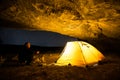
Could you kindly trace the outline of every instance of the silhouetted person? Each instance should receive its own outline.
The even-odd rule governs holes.
[[[20,63],[24,63],[28,65],[32,62],[33,56],[33,51],[32,51],[30,42],[26,42],[23,47],[23,48],[19,54],[18,58]]]

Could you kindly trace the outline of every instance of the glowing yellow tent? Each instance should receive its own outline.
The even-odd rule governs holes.
[[[65,65],[69,65],[69,64],[73,66],[82,66],[91,65],[97,63],[99,61],[100,61],[105,58],[104,55],[93,46],[86,42],[80,41],[74,41],[70,42],[67,42],[67,43],[60,57],[57,61],[57,65],[62,65],[60,66]]]

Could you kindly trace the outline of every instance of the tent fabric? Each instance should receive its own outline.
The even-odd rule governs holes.
[[[105,58],[103,54],[93,46],[90,44],[86,42],[82,41],[74,41],[70,42],[67,42],[67,43],[64,49],[61,54],[59,59],[57,60],[57,64],[62,66],[63,65],[70,65],[68,64],[75,66],[84,66],[94,64],[100,61]]]

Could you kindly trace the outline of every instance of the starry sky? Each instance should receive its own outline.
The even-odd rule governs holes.
[[[53,47],[57,46],[55,47],[63,46],[65,45],[67,41],[69,41],[78,40],[75,38],[63,35],[56,33],[44,31],[35,31],[21,30],[9,28],[0,28],[0,44],[4,44],[17,45],[22,45],[26,42],[28,41],[31,42],[32,45],[41,46],[46,46]]]

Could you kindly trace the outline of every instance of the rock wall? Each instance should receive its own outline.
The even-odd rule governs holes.
[[[71,36],[82,39],[86,40],[89,39],[101,39],[106,38],[104,37],[111,38],[120,39],[120,5],[119,7],[120,1],[118,0],[1,0],[0,3],[0,24],[2,27],[6,27],[22,29],[41,30],[43,30],[55,32],[62,34]]]

